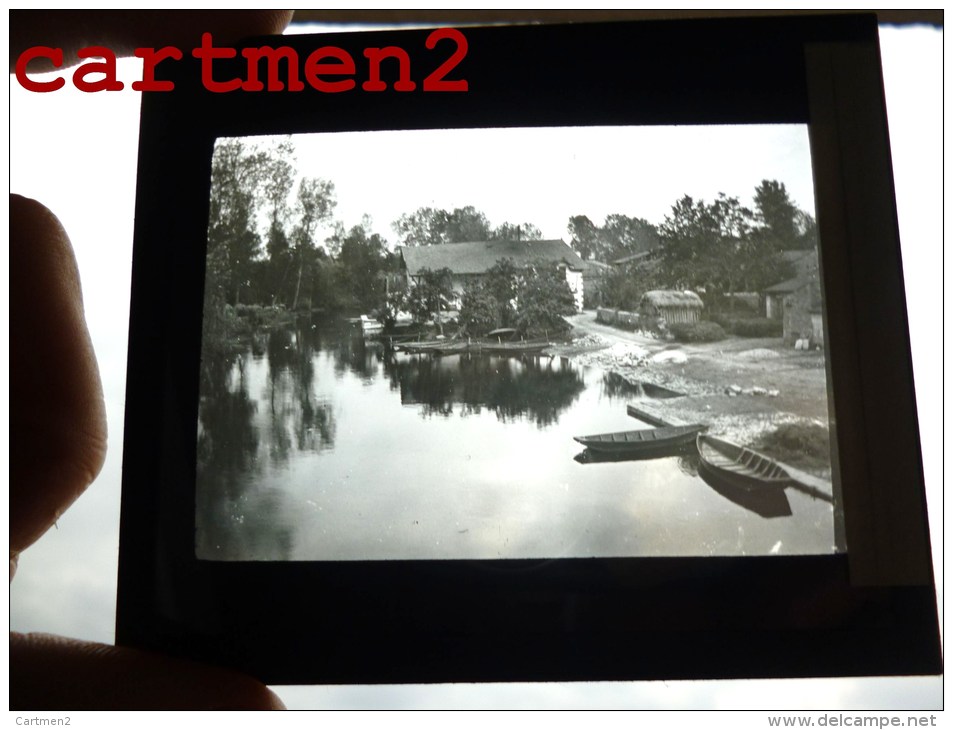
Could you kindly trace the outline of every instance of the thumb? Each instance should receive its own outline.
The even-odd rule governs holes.
[[[18,196],[10,195],[10,535],[11,565],[19,553],[42,535],[98,474],[106,452],[106,418],[99,372],[85,321],[78,272],[68,237],[56,217],[40,203]]]
[[[260,682],[237,672],[158,655],[133,649],[80,641],[46,634],[10,634],[10,710],[143,710],[154,709],[177,710],[268,710],[285,709],[281,700]]]

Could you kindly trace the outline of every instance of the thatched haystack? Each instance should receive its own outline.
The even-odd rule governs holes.
[[[703,303],[701,299],[696,293],[689,291],[656,290],[645,293],[640,302],[640,314],[644,321],[653,322],[659,319],[663,320],[666,326],[677,323],[685,322],[690,323],[699,321]]]

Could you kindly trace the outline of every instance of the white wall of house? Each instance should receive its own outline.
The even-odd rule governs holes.
[[[574,296],[576,309],[578,311],[582,311],[584,299],[583,271],[574,271],[566,267],[566,280]]]

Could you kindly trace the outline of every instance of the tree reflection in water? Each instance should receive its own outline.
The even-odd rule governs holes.
[[[228,557],[252,546],[270,559],[287,559],[291,552],[291,531],[275,518],[281,505],[276,494],[256,491],[254,475],[260,472],[258,457],[260,434],[254,422],[258,403],[250,398],[245,373],[245,357],[233,358],[215,358],[203,362],[197,445],[196,496],[196,555],[201,558]]]
[[[557,423],[560,414],[571,406],[585,388],[585,383],[580,373],[548,358],[530,357],[519,359],[477,354],[465,354],[441,358],[430,355],[398,356],[385,363],[392,389],[399,390],[402,404],[420,404],[422,416],[452,416],[458,404],[460,417],[481,413],[484,408],[491,410],[502,423],[527,418],[541,428]]]
[[[276,463],[287,463],[293,447],[299,451],[317,451],[333,447],[335,423],[332,411],[327,402],[317,400],[314,395],[314,355],[316,346],[320,348],[320,334],[307,324],[293,329],[276,329],[269,333],[267,350],[268,362],[268,386],[267,393],[269,412],[271,417],[269,447],[271,459]]]
[[[319,333],[305,324],[294,328],[284,328],[254,335],[243,353],[229,357],[209,357],[203,361],[197,444],[196,498],[197,520],[196,547],[199,557],[227,556],[250,549],[270,559],[287,560],[292,548],[291,531],[279,517],[281,498],[277,492],[258,488],[262,469],[260,447],[266,449],[267,458],[275,465],[287,464],[294,451],[318,451],[333,447],[335,423],[330,406],[314,397],[314,351],[320,344]],[[263,350],[268,362],[267,381],[258,399],[251,394],[245,364]]]
[[[661,399],[680,397],[684,394],[648,382],[631,382],[620,374],[609,372],[603,375],[602,384],[604,395],[611,397],[634,397],[639,398],[643,397]]]
[[[634,394],[624,385],[596,369],[576,369],[569,362],[543,357],[510,358],[489,354],[409,355],[358,338],[328,322],[315,327],[309,322],[277,330],[259,329],[240,356],[204,360],[197,444],[196,550],[199,558],[217,560],[403,559],[728,554],[768,554],[780,540],[793,553],[825,551],[829,541],[830,506],[792,496],[791,507],[805,514],[798,522],[775,519],[766,530],[762,514],[696,480],[699,458],[693,448],[658,459],[579,466],[572,435],[631,429],[625,407]]]

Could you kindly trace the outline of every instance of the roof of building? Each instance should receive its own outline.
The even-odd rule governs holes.
[[[594,260],[583,260],[583,268],[584,274],[602,275],[611,270],[613,268],[608,264]]]
[[[623,265],[648,258],[656,253],[656,249],[652,249],[647,251],[643,251],[627,255],[610,261],[611,266],[618,266]]]
[[[674,307],[703,308],[703,303],[700,297],[696,293],[689,291],[659,290],[654,290],[645,293],[642,298],[643,302],[651,304],[657,307]]]
[[[564,263],[572,270],[583,270],[583,261],[563,240],[541,240],[537,241],[494,241],[470,242],[399,248],[410,276],[416,276],[422,269],[436,270],[447,267],[455,274],[483,274],[502,259],[510,259],[518,267],[529,266],[539,262],[555,262]]]

